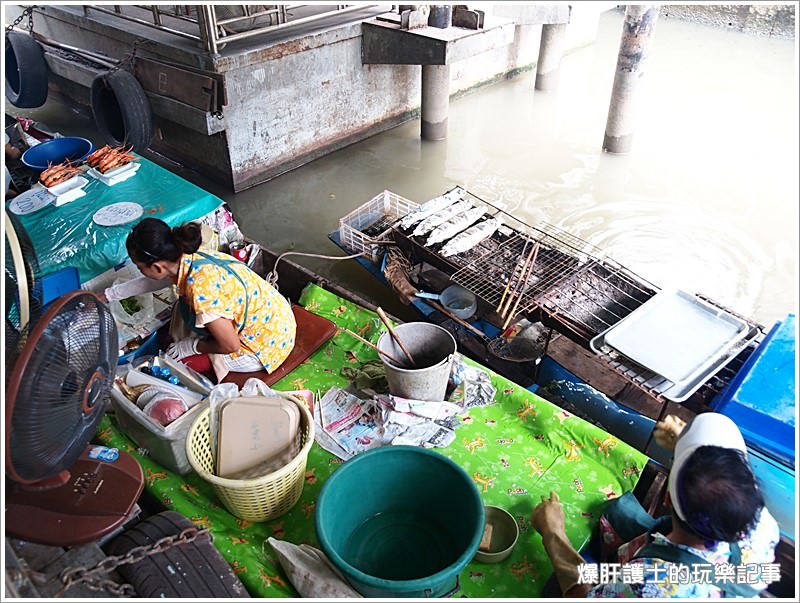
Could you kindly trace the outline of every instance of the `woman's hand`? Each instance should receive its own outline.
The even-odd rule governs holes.
[[[166,351],[166,355],[172,359],[178,361],[182,360],[184,358],[195,355],[198,353],[197,349],[198,339],[193,337],[180,340],[169,345]]]
[[[539,533],[543,535],[547,532],[565,532],[565,517],[557,492],[551,491],[549,500],[541,495],[541,501],[533,510],[531,520],[534,527]]]

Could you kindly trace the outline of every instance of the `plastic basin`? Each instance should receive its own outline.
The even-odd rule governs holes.
[[[459,583],[458,576],[475,554],[484,530],[484,507],[477,488],[465,471],[451,460],[435,451],[411,446],[387,446],[365,452],[349,460],[333,473],[323,486],[316,507],[316,531],[322,550],[356,590],[366,597],[440,597],[451,593]]]
[[[67,159],[74,163],[80,162],[88,156],[93,150],[93,145],[90,140],[80,137],[61,137],[40,143],[26,150],[21,157],[23,164],[35,170],[44,170],[49,166],[61,163]]]
[[[471,317],[475,312],[477,308],[477,300],[475,295],[469,291],[456,285],[453,285],[446,288],[440,296],[440,301],[443,307],[455,316],[463,320]]]
[[[511,554],[519,536],[519,528],[515,518],[509,512],[502,508],[494,506],[485,506],[486,525],[492,525],[491,538],[487,550],[478,550],[475,555],[475,560],[486,563],[498,563],[504,560]]]

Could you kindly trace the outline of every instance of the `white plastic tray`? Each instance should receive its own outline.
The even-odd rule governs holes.
[[[133,161],[117,168],[115,168],[104,173],[99,172],[96,168],[91,168],[86,172],[94,178],[99,180],[108,186],[112,186],[133,176],[140,166],[140,163]]]
[[[638,364],[658,374],[675,383],[684,383],[690,381],[721,357],[748,333],[749,328],[746,322],[684,291],[674,290],[660,292],[605,332],[605,343]]]
[[[667,399],[679,403],[684,402],[704,384],[732,360],[756,338],[759,332],[757,328],[751,328],[744,338],[730,348],[712,364],[691,379],[683,382],[675,383],[659,375],[647,379],[643,385]],[[606,344],[605,339],[606,331],[593,338],[590,342],[590,346],[594,352],[602,355],[617,354],[615,350]]]

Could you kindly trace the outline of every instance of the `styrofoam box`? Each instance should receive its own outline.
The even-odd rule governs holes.
[[[207,399],[198,403],[166,427],[155,422],[133,403],[125,397],[115,384],[111,389],[111,401],[120,429],[134,441],[148,456],[168,469],[180,474],[186,474],[192,471],[186,453],[186,438],[195,419],[208,405]]]

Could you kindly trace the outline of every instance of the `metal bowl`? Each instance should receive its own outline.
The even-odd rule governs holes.
[[[50,166],[61,163],[68,159],[76,164],[84,160],[93,151],[93,145],[90,140],[80,137],[60,137],[40,143],[26,150],[22,155],[21,159],[22,163],[32,169],[40,171],[44,170]]]
[[[474,557],[475,560],[485,563],[498,563],[504,560],[511,554],[519,536],[519,527],[515,518],[507,510],[494,506],[485,506],[485,517],[486,525],[492,525],[492,530],[488,550],[478,549]]]

